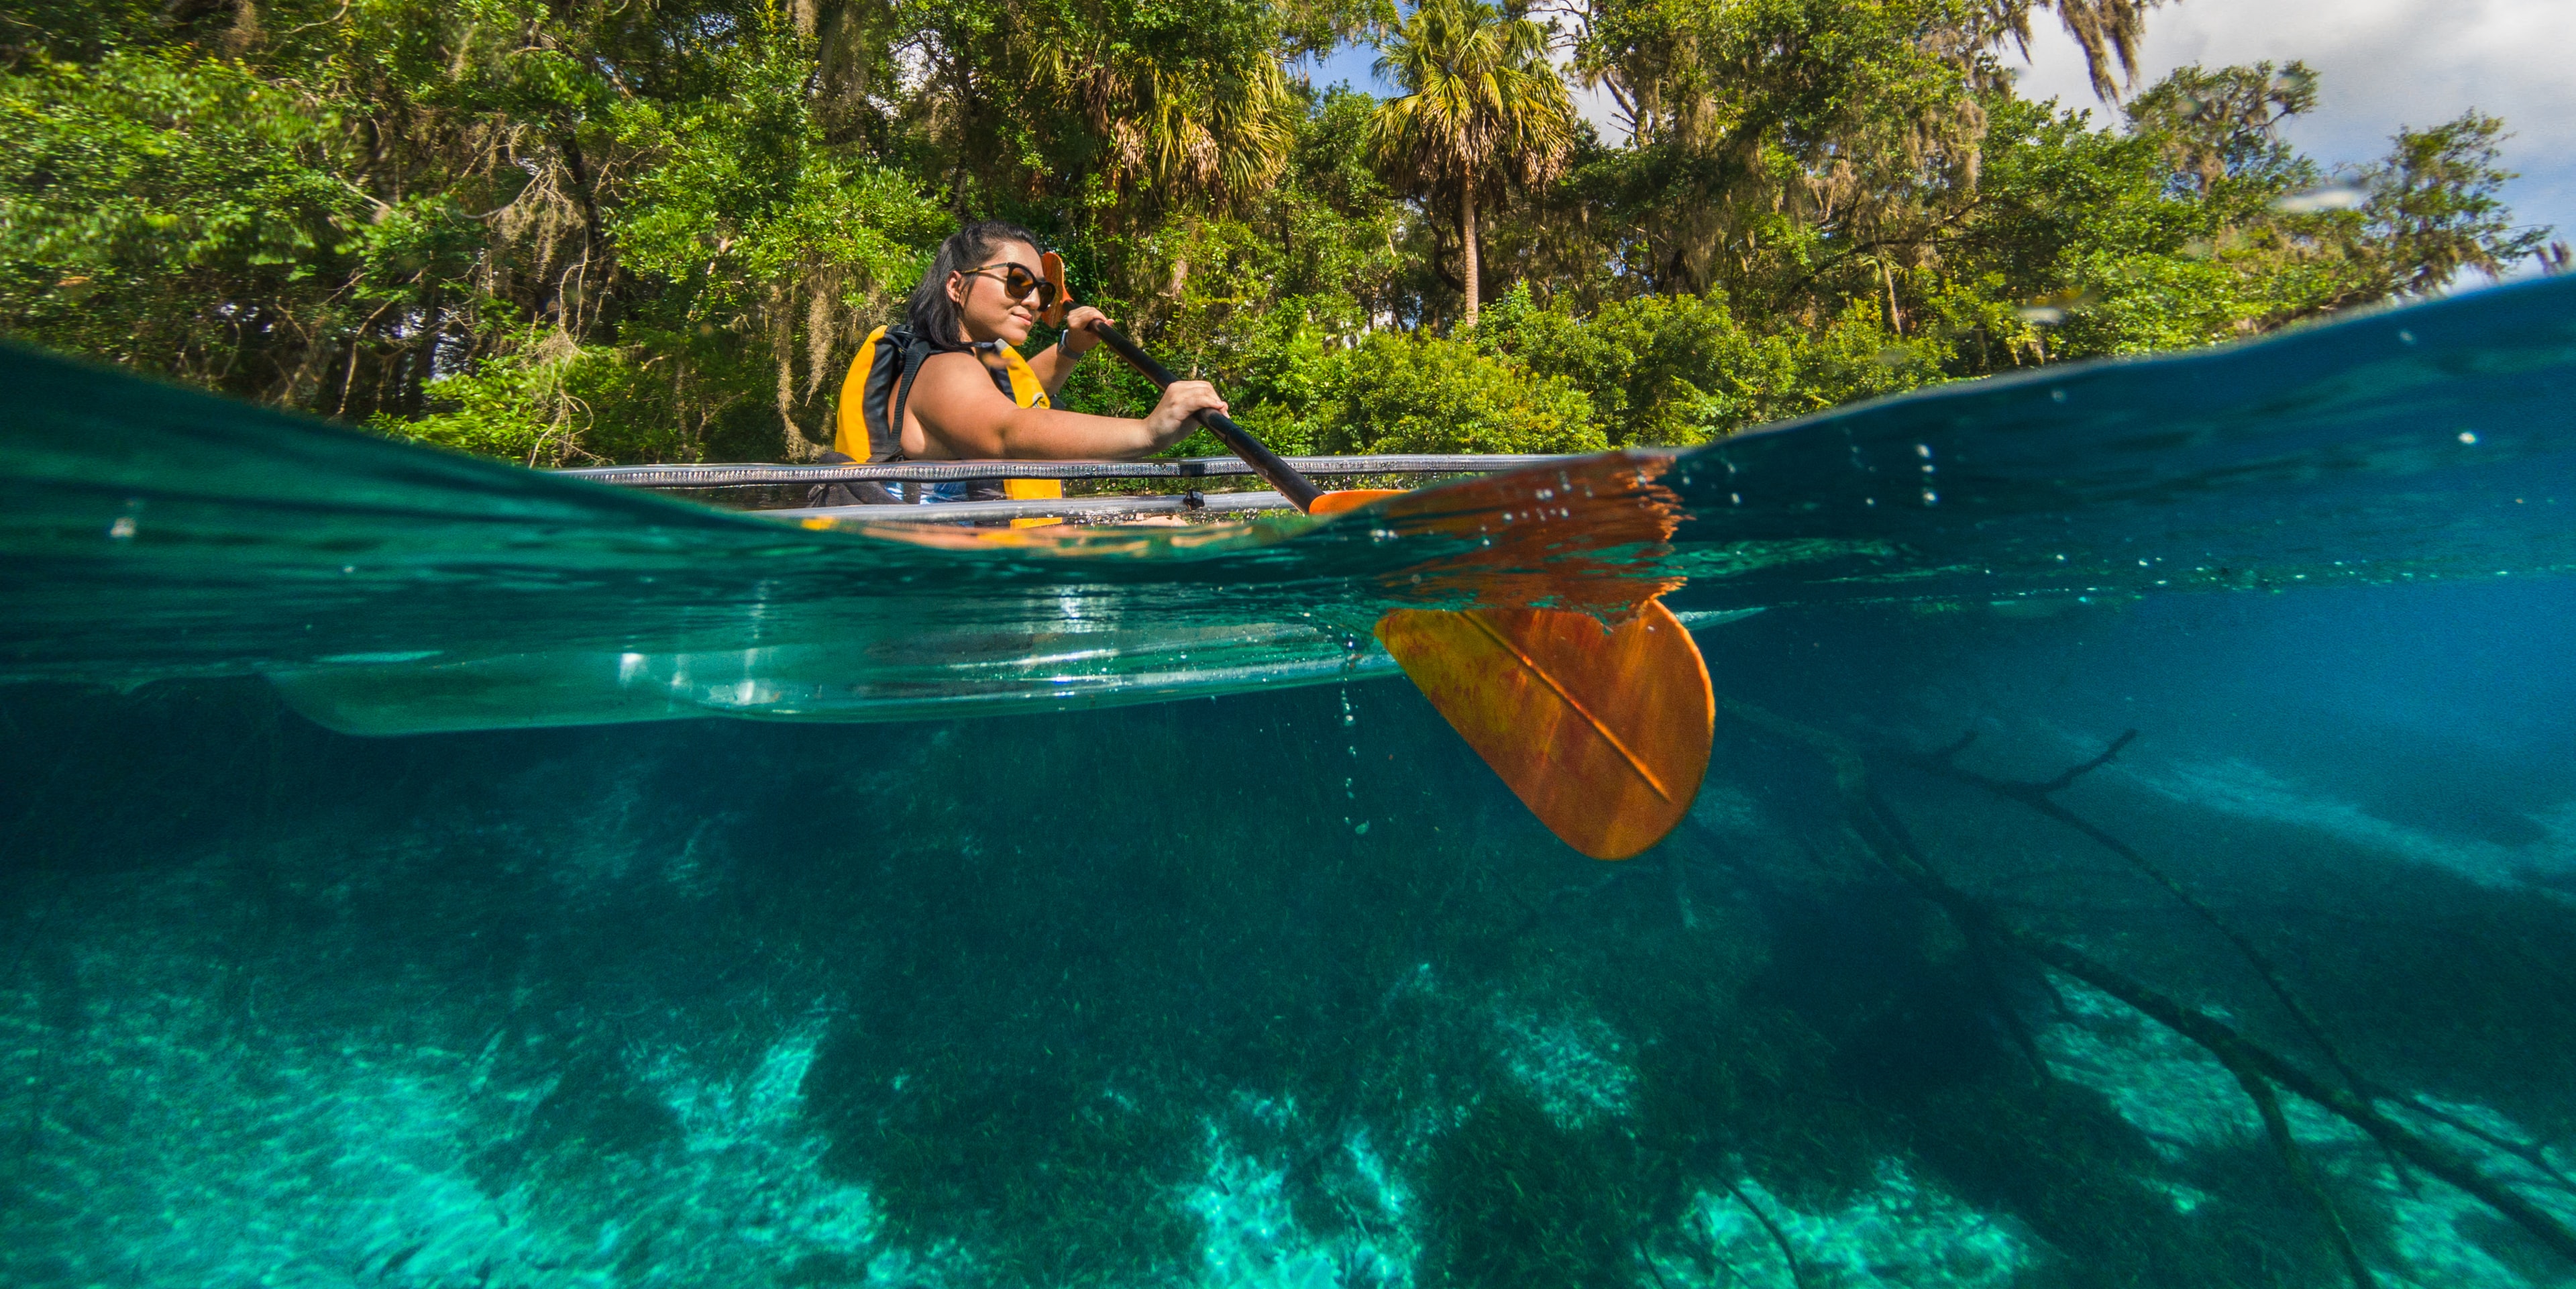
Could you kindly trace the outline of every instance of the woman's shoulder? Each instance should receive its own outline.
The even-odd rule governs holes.
[[[915,396],[925,389],[936,391],[934,398],[997,388],[998,373],[988,366],[980,354],[967,350],[948,350],[932,353],[921,361],[915,372]]]
[[[971,381],[989,384],[996,383],[1009,368],[1008,360],[993,358],[979,352],[968,350],[950,350],[932,354],[923,361],[919,369],[922,376],[928,377],[935,373],[941,381]]]

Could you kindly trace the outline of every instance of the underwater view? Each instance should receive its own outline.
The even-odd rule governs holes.
[[[1668,453],[1611,454],[1446,484],[1327,518],[1029,528],[764,518],[433,451],[13,348],[0,438],[0,1285],[1684,1287],[2576,1285],[2576,280],[2559,277],[2349,318],[2233,347],[1946,385]],[[1634,859],[1587,859],[1536,819],[1372,634],[1390,611],[1549,606],[1621,621],[1653,600],[1691,631],[1714,689],[1714,744],[1679,827]]]

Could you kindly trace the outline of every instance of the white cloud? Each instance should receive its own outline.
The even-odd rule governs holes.
[[[2519,218],[2576,234],[2576,76],[2576,28],[2564,0],[2187,0],[2151,12],[2140,66],[2142,86],[2178,66],[2304,60],[2320,75],[2318,109],[2286,127],[2292,142],[2325,164],[2365,162],[2382,154],[2396,128],[2439,124],[2471,108],[2503,117],[2515,136],[2506,146],[2506,164],[2525,176],[2506,190]],[[2068,106],[2096,107],[2079,50],[2049,14],[2035,15],[2035,39],[2019,85],[2025,98],[2058,98]]]

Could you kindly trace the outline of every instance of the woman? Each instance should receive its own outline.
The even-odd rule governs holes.
[[[1071,309],[1062,341],[1031,360],[1015,349],[1053,299],[1056,286],[1044,279],[1033,234],[1000,222],[972,223],[946,239],[908,302],[909,324],[870,334],[842,387],[833,461],[1122,459],[1144,456],[1182,438],[1194,428],[1194,413],[1228,407],[1206,381],[1175,382],[1143,420],[1089,415],[1053,409],[1051,399],[1098,338],[1086,325],[1105,316],[1088,305]],[[1013,486],[914,488],[915,500],[1060,495],[1060,487],[1034,488],[1015,480]],[[819,489],[818,504],[905,500],[883,485],[859,484]]]

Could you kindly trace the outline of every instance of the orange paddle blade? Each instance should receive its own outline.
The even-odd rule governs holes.
[[[1395,610],[1380,618],[1374,633],[1430,701],[1550,831],[1587,856],[1610,861],[1630,857],[1659,842],[1686,814],[1707,767],[1714,729],[1713,689],[1703,658],[1686,630],[1660,602],[1650,601],[1614,630],[1586,613],[1559,609]]]
[[[1355,489],[1322,493],[1317,497],[1307,513],[1320,516],[1357,509],[1379,499],[1404,495],[1404,490],[1380,489]]]
[[[1381,583],[1397,598],[1494,608],[1537,606],[1583,611],[1610,621],[1622,620],[1643,603],[1679,587],[1682,580],[1662,572],[1659,563],[1683,513],[1678,497],[1655,480],[1673,464],[1669,455],[1609,453],[1482,477],[1398,495],[1382,508],[1382,526],[1401,534],[1474,540],[1472,547],[1442,551],[1420,564],[1391,573]]]
[[[1062,326],[1072,303],[1067,285],[1062,257],[1054,251],[1046,251],[1041,253],[1041,276],[1056,287],[1056,302],[1039,314],[1039,321],[1048,326]]]

